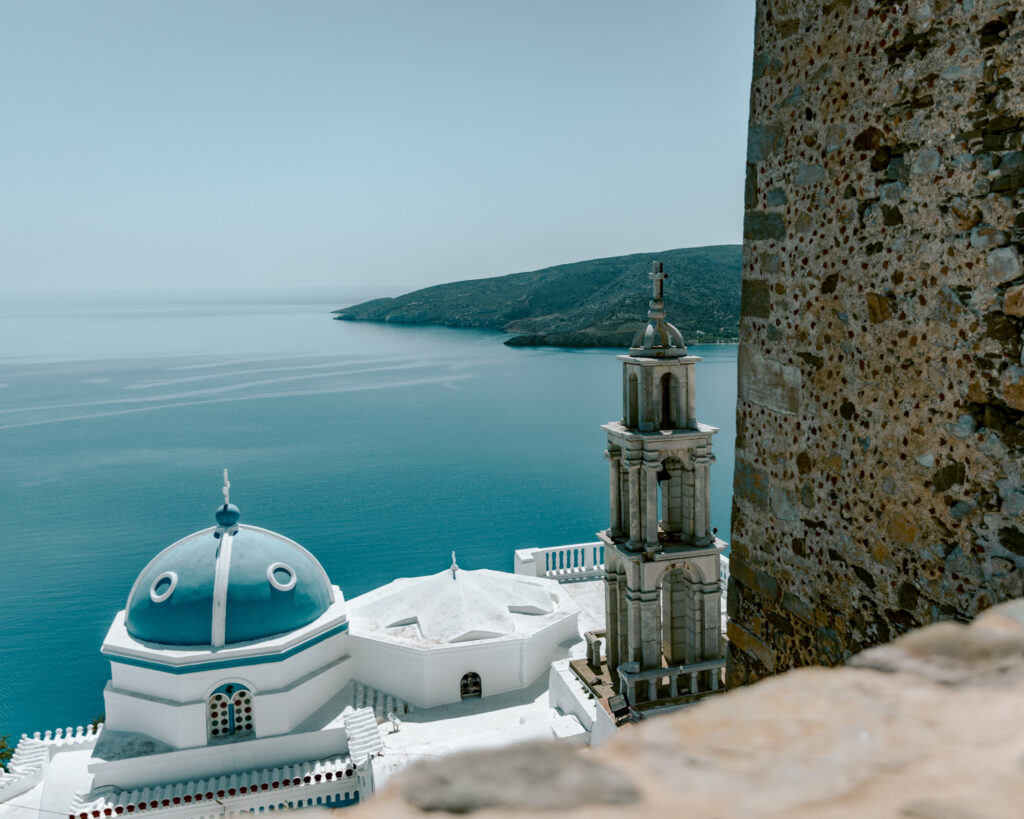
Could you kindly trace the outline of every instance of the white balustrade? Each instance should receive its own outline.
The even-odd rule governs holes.
[[[527,549],[517,550],[515,554],[515,573],[557,579],[596,579],[603,576],[604,568],[604,543],[596,542],[535,549]]]

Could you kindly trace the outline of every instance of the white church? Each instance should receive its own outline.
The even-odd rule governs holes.
[[[710,531],[708,474],[714,428],[696,421],[694,371],[699,358],[688,355],[679,331],[665,320],[661,263],[654,263],[652,308],[623,361],[623,418],[606,426],[610,469],[610,525],[594,543],[515,552],[513,572],[459,569],[455,556],[434,575],[396,580],[347,602],[314,555],[287,537],[243,522],[239,509],[230,502],[228,476],[214,525],[184,537],[160,552],[142,569],[99,649],[110,664],[103,724],[22,735],[6,773],[0,771],[0,819],[30,819],[49,813],[89,819],[140,813],[195,818],[318,806],[341,807],[365,800],[397,771],[421,759],[542,737],[584,745],[601,743],[624,725],[666,709],[682,708],[723,689],[724,657],[722,592],[727,571],[723,542]]]

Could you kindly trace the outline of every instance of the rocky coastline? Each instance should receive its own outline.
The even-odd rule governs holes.
[[[378,299],[333,311],[336,320],[489,329],[510,333],[509,346],[603,347],[620,348],[628,346],[635,328],[635,316],[646,311],[646,276],[652,260],[662,261],[669,276],[665,286],[666,299],[672,306],[674,320],[690,343],[736,342],[738,333],[741,267],[741,248],[738,244],[680,249],[591,260],[509,275],[437,285],[393,298]]]

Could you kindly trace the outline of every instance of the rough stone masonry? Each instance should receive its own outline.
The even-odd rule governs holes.
[[[744,264],[729,615],[729,683],[736,685],[798,665],[839,663],[855,652],[934,619],[966,620],[997,601],[1024,595],[1024,369],[1021,362],[1024,288],[1024,3],[989,0],[758,0],[746,179]]]

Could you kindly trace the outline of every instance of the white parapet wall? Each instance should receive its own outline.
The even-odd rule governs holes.
[[[10,761],[6,772],[0,770],[0,804],[24,793],[43,781],[53,756],[62,751],[89,749],[95,745],[102,726],[88,725],[48,731],[43,734],[37,732],[31,737],[23,734],[17,745]]]
[[[548,693],[548,702],[551,707],[559,710],[564,714],[575,716],[583,727],[589,732],[593,730],[597,709],[597,702],[576,676],[570,668],[569,658],[551,663],[550,667]]]
[[[273,737],[249,739],[245,741],[219,743],[161,753],[105,760],[97,758],[89,764],[89,771],[94,775],[94,787],[140,788],[167,781],[182,781],[227,774],[233,771],[296,764],[305,759],[323,759],[348,754],[347,734],[343,725],[333,725],[317,731],[289,734]],[[117,735],[110,733],[108,739]]]
[[[345,755],[294,765],[254,770],[216,777],[194,779],[165,785],[135,789],[108,788],[103,793],[77,794],[69,810],[69,819],[92,819],[138,813],[159,812],[161,816],[200,819],[238,813],[260,813],[265,811],[316,806],[340,807],[356,803],[373,792],[373,775],[370,766],[357,766]]]

